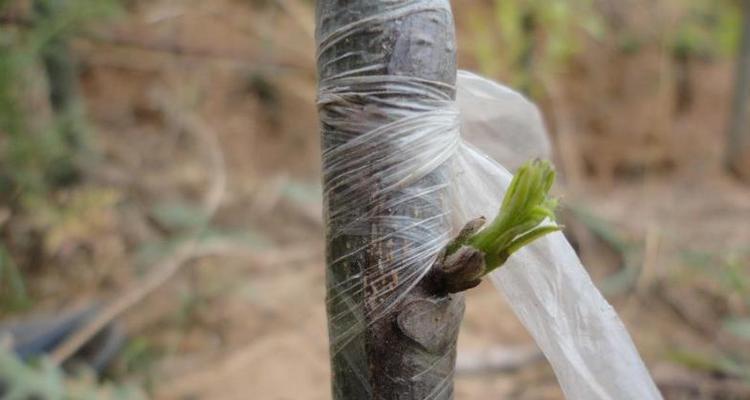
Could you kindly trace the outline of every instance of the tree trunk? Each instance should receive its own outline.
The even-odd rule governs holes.
[[[386,399],[419,400],[452,398],[456,340],[464,309],[463,296],[442,294],[425,277],[431,266],[415,265],[404,258],[419,248],[430,248],[431,243],[445,242],[450,230],[444,192],[431,190],[447,183],[447,175],[441,166],[391,192],[379,178],[391,165],[386,162],[366,163],[345,171],[336,168],[341,163],[356,163],[358,158],[367,157],[367,146],[353,147],[339,159],[329,159],[327,155],[382,126],[399,120],[399,109],[392,104],[425,106],[431,104],[420,91],[367,91],[373,87],[354,82],[344,93],[319,102],[322,126],[324,184],[326,201],[328,309],[334,400]],[[412,77],[438,91],[448,101],[455,98],[456,63],[453,18],[448,0],[317,0],[318,73],[321,86],[330,85],[342,76],[358,78],[375,77],[374,81]],[[377,140],[377,152],[385,156],[405,151],[395,136]],[[397,220],[424,222],[420,231],[412,230],[406,234],[391,222]]]
[[[743,0],[741,4],[743,17],[743,30],[738,57],[735,84],[735,92],[732,109],[728,139],[727,156],[727,164],[730,170],[744,179],[750,180],[750,127],[748,115],[750,107],[750,64],[750,0]]]

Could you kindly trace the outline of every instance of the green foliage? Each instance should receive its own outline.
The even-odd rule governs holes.
[[[179,202],[168,202],[158,204],[153,208],[151,214],[157,223],[165,229],[172,231],[177,231],[201,228],[210,221],[203,208],[197,205]]]
[[[12,311],[25,308],[29,305],[30,302],[27,293],[25,283],[18,267],[5,247],[0,243],[0,304],[3,304],[5,308]]]
[[[485,254],[486,273],[491,272],[504,264],[508,257],[524,246],[547,234],[561,230],[561,226],[545,224],[546,220],[554,220],[557,200],[549,197],[549,192],[555,180],[555,172],[550,163],[546,161],[535,160],[525,164],[518,169],[506,193],[497,216],[486,228],[469,238],[467,242],[471,246],[480,250]]]
[[[691,351],[679,351],[669,354],[669,358],[674,362],[685,366],[691,369],[711,373],[717,373],[732,377],[739,378],[744,380],[750,382],[750,365],[726,356],[715,356],[705,355]]]
[[[688,271],[692,274],[698,272],[700,277],[708,279],[716,284],[718,290],[728,297],[734,297],[750,311],[750,267],[750,250],[728,250],[722,254],[718,254],[710,252],[692,251],[683,254],[683,259],[687,266],[692,268]]]
[[[82,126],[80,105],[69,99],[64,107],[60,106],[66,96],[71,97],[73,93],[60,93],[54,89],[74,84],[68,80],[76,78],[59,73],[63,67],[72,68],[64,62],[71,63],[65,44],[68,39],[92,23],[112,13],[117,4],[115,0],[73,0],[69,1],[49,0],[36,0],[31,22],[28,26],[9,25],[0,27],[0,132],[2,139],[0,147],[0,196],[5,199],[22,194],[44,196],[46,192],[62,184],[70,183],[75,177],[77,151],[80,146],[71,137],[70,131],[80,131]],[[45,121],[45,108],[34,95],[44,91],[44,79],[39,78],[46,66],[47,74],[46,90],[51,101],[50,121]],[[5,2],[0,12],[9,7],[11,2]]]
[[[736,50],[741,29],[741,14],[736,1],[717,0],[693,0],[682,4],[687,8],[684,16],[677,25],[676,32],[672,33],[673,37],[671,45],[673,53],[679,57],[685,57],[690,55],[707,56],[732,55]]]
[[[461,239],[461,243],[453,243],[448,250],[448,254],[462,245],[467,245],[479,250],[484,254],[485,268],[483,276],[502,266],[509,257],[524,246],[547,234],[561,230],[561,227],[548,221],[554,222],[557,200],[549,197],[549,192],[555,180],[555,172],[550,163],[546,161],[535,160],[526,163],[518,169],[506,193],[497,216],[487,227],[465,239]]]
[[[683,259],[689,268],[686,272],[688,278],[706,280],[713,283],[716,294],[735,305],[729,308],[718,325],[725,332],[741,342],[750,342],[750,293],[750,249],[734,249],[718,253],[702,251],[691,251],[683,254]],[[673,361],[686,365],[690,368],[720,373],[745,380],[750,383],[750,356],[747,352],[720,348],[711,353],[707,354],[698,353],[690,350],[683,350],[672,355]]]
[[[118,354],[117,361],[114,366],[114,375],[131,377],[138,382],[140,387],[148,393],[153,391],[158,379],[155,373],[156,362],[164,355],[164,350],[145,337],[141,336],[137,336],[129,340],[122,350]]]
[[[533,91],[533,71],[547,73],[555,70],[582,49],[581,32],[598,39],[604,36],[605,28],[599,15],[595,12],[592,0],[496,0],[492,3],[493,13],[485,15],[476,15],[472,17],[473,35],[476,42],[475,53],[483,73],[493,76],[498,74],[509,76],[512,85],[527,91]],[[489,27],[496,26],[499,30],[498,35]]]
[[[141,265],[149,265],[171,253],[187,242],[197,240],[198,244],[203,246],[220,245],[234,245],[244,248],[263,248],[269,245],[268,239],[262,234],[253,230],[243,230],[223,229],[212,225],[204,209],[195,204],[180,202],[165,202],[157,205],[152,209],[150,214],[154,221],[163,229],[171,233],[168,237],[161,241],[147,242],[138,249],[137,259]]]
[[[750,318],[730,318],[725,321],[723,328],[728,332],[739,338],[746,340],[750,340]]]
[[[615,296],[627,294],[636,284],[640,276],[644,249],[643,243],[629,237],[621,232],[610,222],[592,213],[585,207],[581,205],[569,204],[567,208],[574,213],[576,220],[581,223],[593,234],[601,240],[621,257],[622,262],[617,272],[597,282],[598,288],[607,296]]]
[[[57,195],[58,191],[79,181],[86,152],[85,139],[85,120],[76,91],[78,79],[67,43],[73,36],[83,33],[86,28],[117,11],[119,0],[33,0],[31,13],[20,18],[18,23],[0,24],[0,209],[12,213],[6,223],[14,234],[12,247],[7,243],[0,244],[0,309],[13,310],[29,304],[22,278],[23,263],[14,260],[14,256],[26,253],[38,243],[37,237],[46,242],[46,231],[62,231],[48,221],[36,225],[41,217],[54,210],[59,215],[69,214]],[[0,5],[0,15],[12,14],[9,10],[18,8],[20,1],[2,1]]]
[[[635,54],[647,48],[667,49],[677,57],[692,55],[701,57],[730,56],[735,54],[741,30],[741,15],[737,0],[668,0],[661,2],[637,2],[634,6],[651,8],[654,22],[663,21],[649,31],[626,20],[621,26],[611,26],[595,0],[494,0],[470,15],[469,32],[474,55],[482,74],[501,77],[515,87],[534,96],[541,90],[542,78],[568,67],[574,57],[584,51],[589,40],[612,45],[626,54]]]
[[[136,337],[130,340],[118,356],[118,361],[122,368],[127,373],[134,373],[152,370],[154,362],[160,357],[160,352],[150,341],[143,337]]]
[[[66,378],[62,370],[44,359],[36,365],[30,365],[20,360],[5,348],[0,345],[0,387],[0,397],[5,400],[43,399],[48,400],[139,400],[147,398],[136,389],[131,387],[97,383],[91,374],[83,374],[76,379]]]

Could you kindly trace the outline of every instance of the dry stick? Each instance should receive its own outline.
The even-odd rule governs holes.
[[[58,366],[73,355],[102,329],[121,314],[141,301],[148,295],[165,283],[188,261],[198,257],[216,254],[222,247],[200,246],[200,235],[205,228],[199,228],[188,241],[183,244],[172,254],[152,268],[152,272],[117,299],[99,311],[97,315],[74,334],[54,349],[50,356],[51,363]],[[181,117],[181,112],[177,109],[167,99],[161,98],[159,100],[168,118],[180,128],[201,138],[208,149],[213,171],[213,177],[211,186],[204,200],[205,220],[209,222],[218,209],[224,196],[227,180],[227,176],[224,157],[216,133],[210,127],[194,116]]]
[[[157,288],[167,281],[188,260],[202,256],[214,254],[210,249],[196,249],[196,240],[192,240],[182,246],[168,258],[154,267],[154,272],[150,274],[122,296],[99,311],[96,316],[75,333],[57,347],[50,355],[50,359],[53,365],[59,365],[72,356],[107,325],[125,311],[138,303]]]

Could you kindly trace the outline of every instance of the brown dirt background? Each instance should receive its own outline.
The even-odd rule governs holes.
[[[172,280],[122,317],[129,334],[141,347],[129,346],[128,361],[120,361],[114,376],[146,386],[155,399],[330,399],[324,291],[323,230],[320,217],[319,152],[316,109],[312,5],[304,1],[159,0],[134,2],[111,26],[98,28],[99,37],[76,40],[75,49],[82,63],[84,94],[101,162],[86,184],[114,192],[117,202],[102,209],[102,217],[69,243],[70,251],[57,254],[29,278],[37,309],[49,310],[97,299],[109,299],[133,287],[154,262],[135,260],[137,247],[160,242],[174,233],[153,224],[154,204],[200,200],[213,179],[203,134],[215,137],[225,158],[228,184],[213,226],[246,233],[242,249],[188,263]],[[740,294],[728,293],[712,279],[729,257],[747,271],[750,240],[750,189],[723,172],[721,162],[733,66],[729,60],[696,61],[689,79],[695,94],[689,111],[677,113],[674,74],[658,42],[648,43],[637,55],[622,55],[605,43],[590,41],[569,68],[549,75],[539,100],[555,140],[557,163],[567,177],[559,189],[569,207],[598,217],[623,241],[636,245],[635,262],[643,271],[624,293],[609,294],[668,399],[750,399],[748,383],[710,368],[695,368],[675,360],[673,352],[684,349],[710,355],[747,352],[749,345],[719,329],[724,316],[749,314]],[[464,358],[493,349],[524,349],[533,344],[496,289],[485,283],[468,294],[467,311],[458,349]],[[456,381],[457,399],[561,399],[553,373],[542,360],[505,371],[459,372]],[[621,255],[569,213],[566,222],[597,282],[620,272]],[[456,1],[461,67],[476,70],[471,18],[488,2]],[[691,251],[712,254],[706,273],[693,271],[684,260]],[[656,23],[645,7],[634,7],[627,20]],[[89,247],[85,257],[76,249]]]

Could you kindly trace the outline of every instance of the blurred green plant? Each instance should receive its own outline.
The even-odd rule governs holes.
[[[735,298],[750,312],[750,250],[728,250],[721,253],[702,251],[688,251],[683,253],[682,258],[685,263],[690,269],[691,273],[699,273],[701,278],[707,279],[717,284],[717,290],[726,296]]]
[[[148,393],[153,391],[157,383],[157,376],[154,371],[157,362],[164,354],[164,349],[160,347],[144,336],[137,336],[130,339],[120,352],[113,368],[114,370],[113,375],[127,377],[134,379],[142,389]]]
[[[583,204],[568,204],[566,208],[572,212],[578,222],[584,225],[592,234],[615,252],[621,260],[615,273],[597,282],[597,286],[605,296],[610,297],[626,295],[634,288],[640,276],[643,259],[643,243],[628,237],[617,229],[616,225],[596,215]]]
[[[476,14],[472,16],[472,35],[475,43],[474,53],[482,73],[492,76],[507,76],[512,85],[528,93],[536,90],[534,84],[534,73],[545,74],[552,72],[568,61],[570,57],[583,49],[582,32],[600,40],[605,35],[605,26],[600,16],[594,11],[594,0],[493,0],[491,13]],[[493,31],[492,26],[497,26],[497,31]]]
[[[466,240],[466,244],[479,250],[485,255],[485,274],[489,273],[503,265],[511,255],[525,246],[545,235],[561,230],[562,227],[554,223],[558,200],[549,196],[556,174],[550,163],[546,161],[534,160],[519,167],[505,195],[497,217],[486,227]],[[447,250],[449,255],[452,249]]]
[[[261,249],[269,247],[272,242],[260,232],[250,229],[226,229],[218,227],[210,223],[210,216],[206,214],[206,210],[199,205],[187,202],[174,201],[159,203],[152,208],[149,214],[153,223],[169,234],[163,240],[147,242],[138,248],[136,258],[140,266],[152,265],[158,260],[172,253],[182,245],[196,239],[201,246],[222,245],[235,246],[248,249]]]
[[[0,303],[5,308],[11,311],[23,309],[29,305],[30,301],[27,294],[26,286],[19,269],[6,248],[0,243]]]
[[[688,251],[683,254],[683,261],[689,267],[685,274],[692,280],[698,279],[707,280],[715,284],[715,292],[735,306],[728,307],[724,315],[720,315],[719,328],[741,342],[750,342],[750,249],[739,249],[719,253],[703,251]],[[742,379],[750,383],[750,353],[729,348],[723,350],[720,345],[715,352],[708,354],[701,353],[689,350],[680,350],[671,354],[672,360],[690,368],[712,372],[716,372]]]
[[[0,345],[0,398],[7,400],[23,400],[32,399],[55,400],[137,400],[146,399],[146,396],[137,389],[129,386],[119,386],[97,383],[92,373],[82,373],[76,378],[67,378],[61,369],[44,360],[42,360],[34,365],[23,362],[5,348]]]
[[[550,197],[549,192],[554,182],[556,174],[554,169],[548,161],[532,160],[518,168],[506,192],[496,217],[484,229],[485,217],[479,217],[467,223],[453,240],[448,243],[440,259],[442,275],[440,279],[446,291],[450,293],[456,293],[472,288],[479,284],[484,276],[503,266],[510,256],[525,246],[548,234],[559,231],[563,228],[555,223],[555,210],[557,206],[557,199]]]
[[[119,0],[34,0],[30,2],[5,0],[0,3],[0,17],[4,17],[0,29],[0,208],[10,211],[10,216],[0,228],[0,288],[11,287],[11,291],[3,291],[0,297],[0,312],[15,309],[29,300],[23,288],[23,271],[26,264],[18,255],[34,253],[33,249],[39,241],[46,242],[46,232],[59,230],[47,223],[37,226],[34,221],[51,212],[61,215],[69,214],[66,203],[56,193],[79,182],[87,159],[91,154],[87,145],[85,117],[82,104],[77,94],[78,76],[68,42],[91,26],[114,14],[119,8]]]
[[[66,43],[71,38],[93,23],[113,14],[118,4],[118,0],[34,0],[34,11],[26,23],[0,25],[0,130],[3,138],[0,144],[0,195],[7,200],[9,196],[30,195],[44,195],[48,190],[73,182],[78,174],[76,162],[82,147],[84,124],[81,106],[72,87],[76,78]],[[14,2],[6,1],[0,9],[0,15],[7,12]],[[49,121],[44,121],[46,108],[49,112]],[[33,98],[40,92],[47,92],[40,98]],[[43,75],[48,79],[39,79]]]
[[[750,383],[750,364],[746,361],[739,361],[729,356],[721,355],[707,355],[692,351],[677,351],[669,354],[668,358],[677,363],[694,370],[710,373],[718,373],[723,375],[738,378]]]
[[[729,318],[724,322],[723,329],[737,337],[746,340],[750,340],[750,317],[748,318]]]
[[[573,57],[586,49],[586,39],[602,42],[610,41],[624,53],[631,54],[641,51],[648,42],[667,48],[677,58],[689,56],[703,57],[732,56],[736,51],[741,29],[741,14],[738,6],[739,0],[672,0],[662,3],[652,3],[656,14],[661,7],[679,10],[678,20],[673,23],[666,23],[656,29],[662,30],[659,39],[647,37],[653,32],[644,32],[639,28],[622,21],[616,28],[603,12],[603,3],[592,0],[494,0],[470,13],[469,33],[474,56],[483,74],[501,77],[512,85],[535,97],[540,89],[539,80],[569,65]]]
[[[687,2],[680,0],[680,5],[686,9],[682,18],[678,21],[675,31],[671,33],[672,37],[670,44],[675,57],[697,56],[702,57],[731,56],[736,52],[742,24],[740,9],[736,0],[691,0]]]

